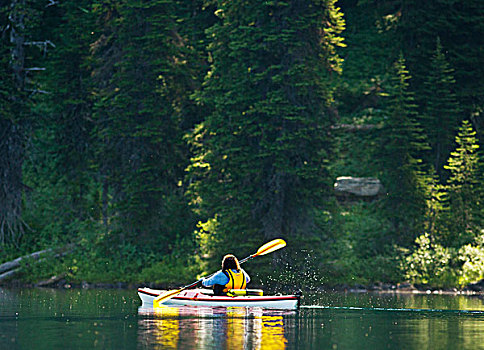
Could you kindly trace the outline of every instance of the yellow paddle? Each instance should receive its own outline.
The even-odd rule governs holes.
[[[258,256],[265,255],[275,251],[282,248],[286,246],[286,242],[282,239],[275,239],[265,244],[259,248],[257,252],[244,259],[239,262],[240,264]],[[170,290],[156,297],[153,302],[153,307],[159,307],[164,302],[178,294],[184,290],[193,287],[203,280],[199,278],[199,280],[195,282],[176,290]],[[209,277],[213,275],[212,273]]]

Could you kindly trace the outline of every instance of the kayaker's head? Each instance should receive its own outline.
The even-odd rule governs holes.
[[[224,271],[230,269],[236,270],[240,270],[240,266],[238,260],[234,255],[230,254],[226,255],[225,255],[222,261],[222,271]]]

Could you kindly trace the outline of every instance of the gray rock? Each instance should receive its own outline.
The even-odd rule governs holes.
[[[346,195],[352,195],[365,197],[369,197],[376,196],[384,192],[384,189],[379,179],[375,178],[367,177],[356,177],[345,176],[341,177],[338,177],[334,185],[334,188],[337,194]]]

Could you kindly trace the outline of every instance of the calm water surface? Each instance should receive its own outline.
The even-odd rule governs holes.
[[[482,298],[459,296],[425,295],[386,295],[327,293],[305,296],[302,308],[298,311],[285,312],[256,308],[225,308],[167,307],[156,311],[141,308],[136,291],[128,290],[100,290],[0,289],[0,349],[484,349],[484,304]]]

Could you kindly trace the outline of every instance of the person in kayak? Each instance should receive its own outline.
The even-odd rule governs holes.
[[[241,268],[238,260],[233,254],[227,254],[222,261],[222,270],[217,272],[212,277],[202,279],[202,286],[207,287],[212,287],[215,295],[225,295],[231,289],[246,289],[247,283],[250,283],[250,278],[246,272]]]

